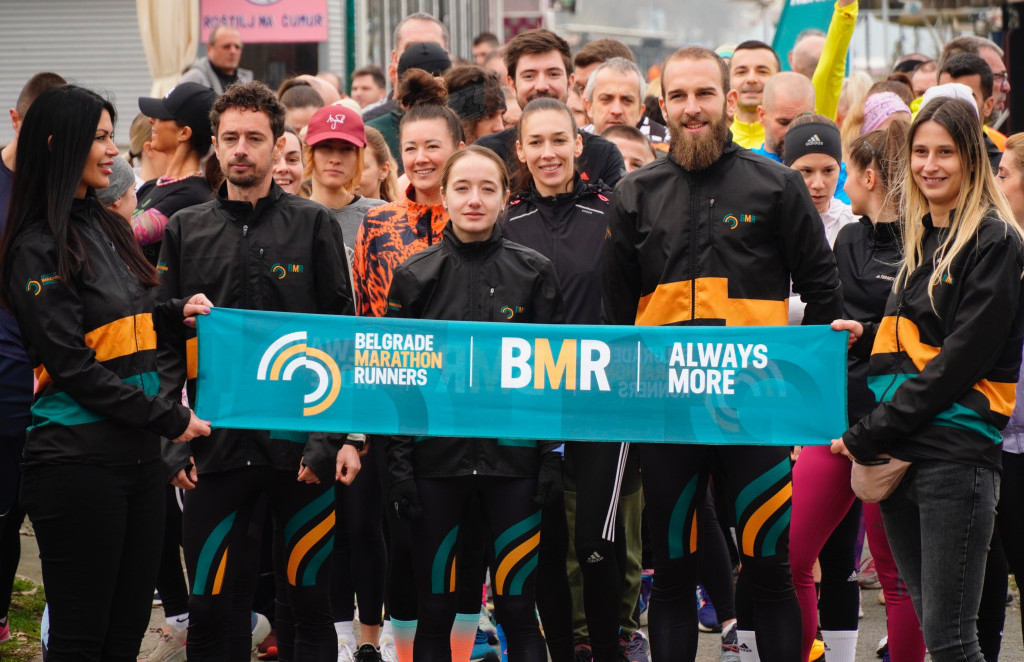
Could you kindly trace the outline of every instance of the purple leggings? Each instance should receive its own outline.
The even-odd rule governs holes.
[[[850,461],[844,457],[832,454],[827,446],[809,446],[802,449],[793,470],[792,518],[790,528],[790,561],[793,579],[802,614],[802,659],[806,661],[818,626],[818,602],[813,579],[813,566],[829,537],[846,515],[856,498],[850,487]],[[899,577],[885,534],[877,504],[863,504],[869,542],[886,599],[890,654],[892,662],[921,662],[924,658],[924,643],[909,594]]]

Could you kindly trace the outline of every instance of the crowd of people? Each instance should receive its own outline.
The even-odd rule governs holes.
[[[164,98],[139,97],[128,155],[119,154],[113,133],[117,111],[109,101],[48,71],[28,80],[11,112],[16,137],[0,153],[0,644],[10,637],[8,606],[26,514],[37,537],[47,600],[42,639],[47,660],[136,660],[154,603],[161,603],[167,624],[147,662],[268,659],[337,662],[623,662],[696,660],[699,629],[720,632],[722,662],[855,662],[864,537],[883,590],[889,632],[878,653],[891,662],[994,661],[999,658],[1009,575],[1024,572],[1024,412],[1016,408],[1024,331],[1024,134],[1004,136],[1009,86],[1004,52],[996,43],[974,35],[953,39],[934,57],[906,54],[881,81],[844,67],[857,16],[857,0],[838,0],[828,32],[802,34],[790,54],[759,41],[679,49],[645,73],[627,44],[603,38],[573,50],[556,32],[533,28],[503,43],[482,33],[465,59],[449,51],[447,26],[429,14],[410,14],[395,29],[390,63],[355,70],[347,92],[331,73],[295,75],[274,91],[240,66],[242,40],[232,28],[216,28],[202,57]],[[848,430],[813,447],[672,444],[400,436],[227,429],[195,416],[198,388],[197,319],[215,306],[299,313],[514,323],[733,326],[827,325],[849,336]],[[897,462],[906,470],[890,495],[861,502],[850,476]],[[512,300],[523,314],[501,313]]]

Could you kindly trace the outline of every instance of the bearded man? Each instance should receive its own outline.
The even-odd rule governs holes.
[[[738,93],[729,86],[729,68],[712,50],[689,46],[670,55],[663,69],[661,107],[671,134],[669,156],[627,176],[616,189],[610,213],[603,279],[603,322],[622,325],[786,325],[790,282],[807,306],[803,324],[828,324],[842,312],[836,264],[825,237],[822,224],[799,174],[733,143],[727,120],[735,111]],[[714,472],[716,489],[728,501],[727,512],[735,512],[742,567],[736,592],[738,624],[725,627],[723,644],[758,651],[763,662],[799,662],[801,618],[788,563],[788,528],[792,489],[788,446],[706,445],[696,436],[686,444],[642,444],[640,460],[648,520],[654,547],[655,586],[650,601],[650,640],[654,659],[695,660],[697,648],[696,605],[691,593],[697,581],[698,540],[709,476]]]

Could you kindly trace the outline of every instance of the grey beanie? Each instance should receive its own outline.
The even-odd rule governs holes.
[[[103,206],[107,206],[113,203],[123,196],[129,188],[135,185],[135,174],[130,164],[123,158],[119,156],[113,159],[112,173],[109,177],[109,183],[107,187],[96,190],[96,194],[99,201]]]

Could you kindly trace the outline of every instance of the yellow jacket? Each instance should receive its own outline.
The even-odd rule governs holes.
[[[816,96],[816,112],[835,120],[842,84],[846,71],[846,58],[858,15],[858,1],[844,7],[839,7],[838,1],[828,30],[821,57],[813,75],[812,81]]]

